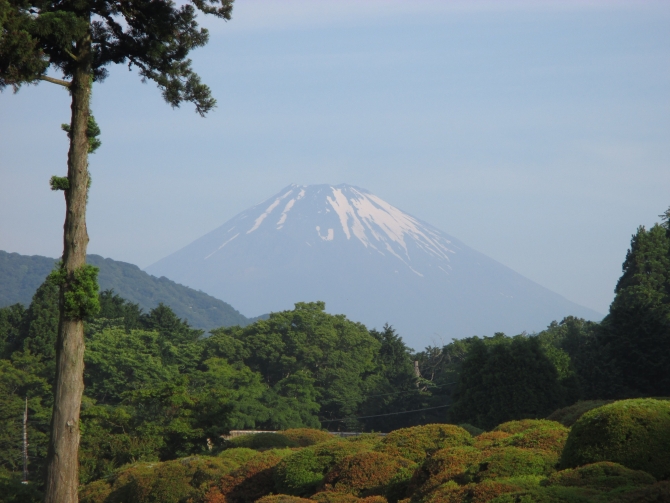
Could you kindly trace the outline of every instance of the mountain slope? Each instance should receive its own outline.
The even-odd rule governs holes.
[[[467,246],[449,235],[405,213],[363,189],[344,184],[305,186],[291,185],[264,202],[238,215],[220,227],[146,269],[152,274],[165,276],[218,297],[230,299],[244,312],[253,313],[290,309],[295,301],[325,300],[328,312],[344,313],[350,318],[378,328],[387,322],[395,326],[406,341],[415,348],[475,334],[485,335],[498,331],[515,333],[540,330],[553,320],[571,315],[600,320],[600,314],[571,302]]]
[[[240,325],[245,326],[252,321],[242,315],[228,304],[211,296],[176,283],[164,277],[159,278],[151,276],[134,265],[94,255],[88,255],[87,262],[100,268],[99,283],[102,290],[112,289],[123,298],[140,305],[147,312],[162,302],[170,307],[181,318],[186,318],[194,328],[209,329],[223,326]],[[33,294],[53,268],[56,259],[38,256],[28,256],[0,251],[0,307],[18,303],[29,305]]]

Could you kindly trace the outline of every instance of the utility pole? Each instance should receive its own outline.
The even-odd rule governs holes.
[[[28,398],[26,397],[25,403],[25,407],[23,421],[23,477],[22,484],[28,484],[28,450],[27,433],[28,411]]]

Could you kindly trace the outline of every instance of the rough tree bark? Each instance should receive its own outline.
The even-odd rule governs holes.
[[[71,104],[70,145],[68,156],[68,176],[69,188],[65,190],[66,212],[64,227],[64,248],[62,260],[67,276],[60,293],[60,315],[58,335],[56,346],[56,373],[54,387],[54,401],[47,464],[47,472],[44,503],[74,503],[78,502],[79,471],[78,454],[80,435],[79,425],[81,400],[84,388],[83,378],[84,362],[84,327],[82,319],[69,319],[64,312],[64,295],[70,288],[75,271],[85,266],[87,245],[89,240],[86,225],[86,206],[89,181],[88,166],[88,154],[89,146],[87,131],[92,80],[91,67],[91,39],[90,34],[78,42],[76,49],[77,66],[70,83]]]

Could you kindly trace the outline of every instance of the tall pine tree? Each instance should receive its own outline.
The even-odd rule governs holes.
[[[63,86],[69,91],[72,111],[69,125],[62,126],[69,138],[67,177],[54,176],[51,181],[52,189],[64,191],[66,206],[62,263],[58,272],[52,277],[60,283],[60,311],[56,353],[56,370],[51,437],[46,482],[45,503],[73,503],[77,502],[79,429],[84,363],[84,320],[98,309],[97,270],[86,265],[86,251],[89,238],[86,227],[86,207],[89,184],[88,155],[100,146],[99,129],[90,112],[90,98],[93,81],[103,81],[107,74],[106,65],[123,64],[137,68],[143,80],[153,80],[160,88],[166,101],[175,107],[185,101],[194,103],[198,113],[204,116],[215,104],[209,89],[193,71],[187,56],[192,49],[204,45],[208,39],[207,30],[200,28],[196,21],[197,10],[229,20],[232,9],[232,0],[191,0],[177,4],[169,0],[0,0],[0,91],[9,85],[16,91],[23,85],[44,81]],[[60,72],[63,79],[46,75],[50,67]]]

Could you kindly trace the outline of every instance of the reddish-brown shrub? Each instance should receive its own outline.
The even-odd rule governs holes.
[[[256,503],[313,503],[311,500],[289,495],[280,494],[276,495],[271,495],[265,496],[259,499]]]
[[[389,433],[375,450],[394,456],[401,457],[417,462],[421,462],[429,454],[443,448],[469,445],[473,444],[472,436],[465,430],[455,425],[447,424],[431,424],[427,425],[400,429]]]
[[[371,496],[364,498],[357,497],[349,493],[345,493],[328,491],[324,491],[311,496],[310,501],[316,501],[319,503],[388,503],[386,499],[382,496]]]
[[[294,429],[290,429],[280,432],[283,436],[296,443],[300,447],[305,447],[333,440],[333,435],[327,431],[307,428],[296,428]]]
[[[468,503],[483,503],[488,502],[501,495],[504,494],[516,492],[522,490],[522,488],[512,483],[493,480],[486,480],[480,483],[468,485],[468,492],[466,496]]]
[[[365,497],[375,495],[385,495],[389,501],[394,502],[403,497],[408,482],[414,471],[415,463],[403,458],[390,456],[386,454],[377,452],[362,452],[347,457],[335,465],[328,473],[324,479],[324,487],[333,491],[351,493],[360,497]]]

